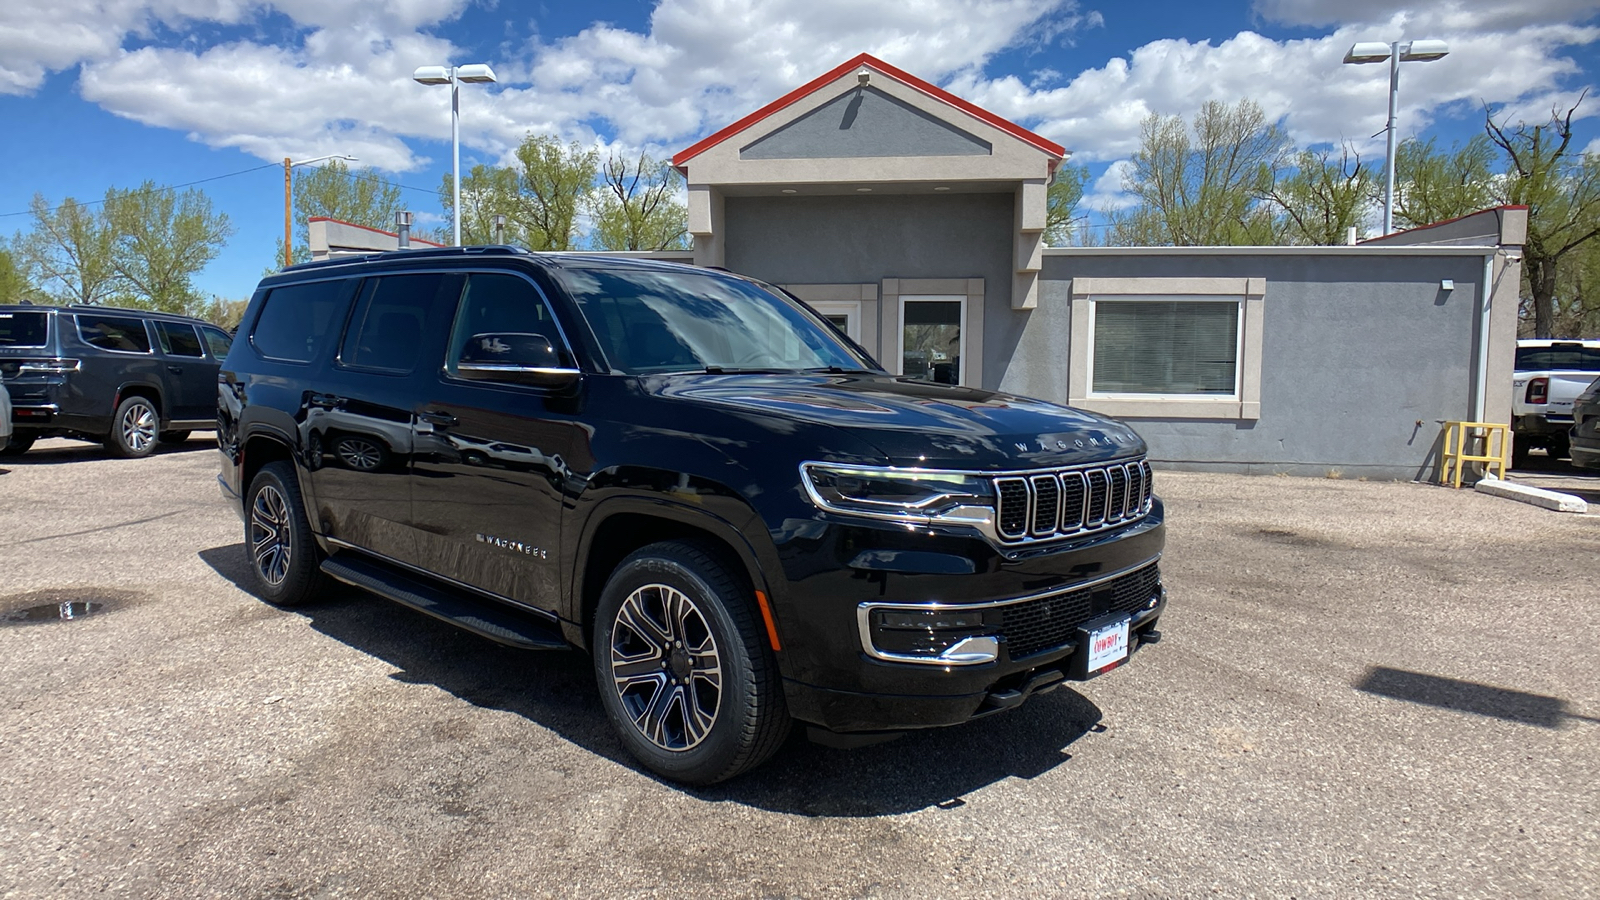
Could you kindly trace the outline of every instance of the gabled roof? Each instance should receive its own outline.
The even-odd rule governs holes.
[[[1063,147],[999,116],[867,54],[863,53],[674,155],[672,165],[681,167],[698,155],[779,111],[826,87],[860,67],[865,66],[964,112],[1058,159],[1067,155]]]

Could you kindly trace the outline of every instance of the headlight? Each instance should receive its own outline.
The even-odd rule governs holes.
[[[806,463],[801,466],[803,483],[810,497],[819,507],[834,512],[920,524],[936,523],[978,525],[992,522],[994,499],[992,483],[982,476],[960,473]]]

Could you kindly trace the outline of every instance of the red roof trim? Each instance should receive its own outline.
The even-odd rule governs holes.
[[[1067,154],[1063,147],[1001,117],[865,53],[863,53],[674,155],[672,161],[674,166],[682,166],[694,157],[844,76],[857,67],[865,65],[966,113],[1058,158],[1064,158]]]
[[[329,222],[388,236],[398,238],[398,233],[336,219],[331,217],[323,216],[308,217],[308,222]],[[436,247],[445,247],[449,245],[437,243],[414,237],[410,237],[411,242]]]
[[[1364,243],[1381,240],[1398,235],[1420,231],[1442,226],[1467,219],[1481,214],[1503,210],[1528,210],[1528,206],[1524,204],[1504,204],[1490,207],[1459,216],[1425,225],[1397,231],[1388,234],[1366,239],[1357,243]]]

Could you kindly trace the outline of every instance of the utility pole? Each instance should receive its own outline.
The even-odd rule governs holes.
[[[292,265],[292,214],[291,210],[292,188],[291,158],[284,157],[284,264],[286,268]]]

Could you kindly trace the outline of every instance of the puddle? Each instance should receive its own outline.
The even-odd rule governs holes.
[[[136,599],[134,593],[119,591],[70,591],[56,590],[36,592],[0,599],[0,626],[37,624],[57,622],[70,622],[106,614]]]

